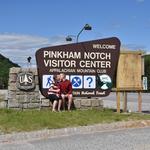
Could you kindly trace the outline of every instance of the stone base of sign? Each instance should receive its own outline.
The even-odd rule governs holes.
[[[80,109],[85,109],[96,108],[100,109],[103,108],[103,100],[96,98],[74,98],[74,102],[75,108]]]
[[[7,99],[1,96],[0,99],[3,99],[3,101],[0,101],[0,108],[6,108],[23,109],[41,109],[46,108],[51,109],[52,107],[52,105],[50,101],[44,97],[43,97],[39,91],[39,86],[37,70],[32,68],[33,69],[18,68],[14,67],[10,69],[9,78],[9,82]],[[23,72],[28,72],[26,71],[32,72],[35,78],[35,88],[30,91],[24,91],[17,88],[17,77],[18,73]],[[101,99],[97,98],[90,98],[74,97],[74,104],[76,109],[84,109],[99,108],[97,109],[103,108],[103,102]],[[2,95],[1,93],[0,95]]]
[[[75,109],[93,109],[91,108],[102,109],[103,107],[103,100],[96,98],[90,98],[92,99],[84,98],[80,98],[74,97],[74,103]],[[41,101],[41,109],[43,108],[47,108],[51,109],[52,107],[52,105],[50,101],[49,100],[49,99],[42,98]]]
[[[8,94],[7,90],[0,90],[0,108],[6,108],[7,106],[8,101],[7,98],[7,94]]]

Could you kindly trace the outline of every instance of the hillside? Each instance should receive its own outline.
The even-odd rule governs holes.
[[[8,84],[9,70],[9,68],[14,67],[19,67],[19,65],[14,63],[4,56],[0,54],[0,89],[3,88],[7,88]]]
[[[144,59],[145,67],[145,76],[147,77],[148,81],[147,80],[148,84],[147,82],[148,86],[148,90],[150,91],[150,55],[146,55]]]

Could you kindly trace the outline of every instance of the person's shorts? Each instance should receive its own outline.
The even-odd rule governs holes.
[[[68,97],[68,96],[72,96],[72,94],[63,94],[62,92],[61,97],[69,98]]]
[[[56,100],[57,101],[59,101],[60,98],[54,94],[50,94],[49,97],[49,98],[52,103]]]

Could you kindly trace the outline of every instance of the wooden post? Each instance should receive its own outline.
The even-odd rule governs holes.
[[[127,92],[124,91],[123,94],[123,111],[126,112],[127,112]]]
[[[142,112],[142,98],[140,90],[138,93],[138,112]]]
[[[117,104],[117,113],[120,113],[120,92],[118,91],[116,92]]]

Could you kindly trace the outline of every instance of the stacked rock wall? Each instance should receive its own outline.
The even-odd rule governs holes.
[[[39,85],[37,71],[36,69],[17,68],[14,67],[10,69],[9,77],[8,96],[8,108],[40,108],[40,102]],[[18,74],[21,72],[30,72],[32,73],[34,77],[35,87],[31,90],[27,91],[23,90],[20,90],[17,86],[17,80]]]
[[[22,68],[18,68],[14,67],[10,69],[9,78],[8,94],[7,101],[7,105],[4,105],[9,108],[22,109],[36,109],[47,108],[51,108],[52,105],[50,101],[42,96],[39,91],[39,86],[37,69],[32,68],[30,69]],[[94,108],[98,108],[98,109],[103,107],[103,102],[101,99],[97,98],[79,98],[75,97],[74,100],[75,107],[78,109],[85,109]],[[28,72],[32,73],[34,77],[35,87],[31,90],[26,91],[24,90],[19,89],[17,85],[18,80],[17,82],[18,74],[21,72]]]

